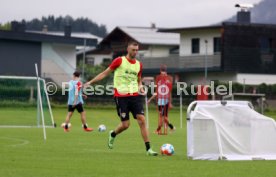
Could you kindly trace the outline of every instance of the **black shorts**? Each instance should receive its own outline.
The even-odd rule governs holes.
[[[74,111],[76,108],[78,112],[81,113],[84,111],[82,104],[77,104],[77,105],[73,107],[73,105],[68,105],[68,112],[74,112]]]
[[[129,96],[127,97],[116,97],[114,98],[116,105],[118,117],[119,116],[122,122],[123,121],[129,120],[129,112],[131,112],[135,120],[138,113],[139,114],[144,115],[143,102],[143,96]]]
[[[168,116],[168,112],[169,104],[165,104],[167,105],[161,105],[163,106],[159,105],[158,107],[160,115],[168,117],[166,116]]]

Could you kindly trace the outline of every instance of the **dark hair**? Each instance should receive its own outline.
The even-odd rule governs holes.
[[[76,77],[78,77],[82,74],[78,71],[76,71],[72,74]]]
[[[128,40],[127,46],[134,45],[136,46],[140,44],[136,41],[132,40],[130,40],[129,42]]]

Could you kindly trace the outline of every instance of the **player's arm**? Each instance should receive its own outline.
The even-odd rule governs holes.
[[[82,84],[83,83],[79,82],[75,85],[75,90],[74,99],[73,106],[75,106],[76,105],[78,100],[79,92],[81,90]]]
[[[138,88],[139,88],[141,93],[144,93],[144,90],[142,82],[141,76],[138,76]]]
[[[75,89],[74,99],[73,106],[73,107],[76,106],[78,99],[78,89]]]
[[[172,108],[173,107],[172,102],[172,97],[173,83],[173,79],[170,75],[169,79],[170,77],[170,81],[171,85],[169,86],[170,88],[169,87],[170,91],[170,95],[169,100],[170,98],[169,103],[169,107]]]
[[[74,97],[73,107],[76,106],[78,98],[78,92],[76,96],[76,93]]]
[[[82,94],[82,97],[85,99],[87,99],[87,95],[86,94]]]
[[[158,90],[159,89],[155,88],[155,91],[153,95],[149,98],[148,103],[148,105],[151,101],[153,99],[157,96],[157,92]],[[157,85],[157,81],[155,81],[155,87]],[[156,80],[157,80],[157,79],[156,78]]]
[[[148,103],[149,104],[150,103],[152,99],[154,99],[157,95],[157,93],[155,93],[149,98]]]
[[[109,67],[108,68],[99,74],[88,82],[84,84],[86,85],[86,86],[94,83],[99,81],[103,79],[110,74],[113,70]]]
[[[139,93],[143,95],[145,95],[146,94],[142,83],[142,63],[140,63],[140,69],[138,74],[138,78],[137,82],[138,82]]]

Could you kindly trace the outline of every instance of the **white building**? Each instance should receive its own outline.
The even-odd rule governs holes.
[[[214,80],[224,82],[231,81],[251,85],[258,85],[262,83],[271,84],[276,84],[276,74],[275,70],[276,62],[275,56],[276,52],[275,40],[275,25],[256,24],[248,23],[229,23],[231,22],[210,26],[177,28],[169,29],[162,29],[159,31],[180,33],[180,40],[179,57],[170,57],[172,63],[178,63],[174,66],[172,66],[180,76],[181,80],[196,84],[204,83],[206,76],[207,78],[207,82]]]

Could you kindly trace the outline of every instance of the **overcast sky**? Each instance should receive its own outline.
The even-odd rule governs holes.
[[[27,19],[25,20],[30,20],[34,18],[40,18],[43,16],[53,15],[57,16],[62,15],[62,16],[69,15],[74,18],[81,17],[87,17],[99,24],[106,24],[108,31],[110,31],[116,26],[150,26],[151,23],[155,23],[157,27],[166,27],[173,28],[178,27],[197,26],[213,24],[228,18],[236,14],[237,10],[234,6],[237,3],[258,3],[262,0],[0,0],[0,23],[5,23],[9,21]]]

